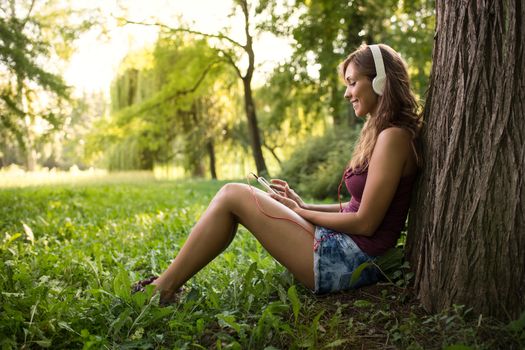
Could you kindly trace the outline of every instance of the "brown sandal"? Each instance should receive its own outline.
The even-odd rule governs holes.
[[[151,276],[143,280],[141,280],[135,283],[131,286],[131,290],[132,294],[134,294],[138,292],[144,292],[147,285],[149,285],[155,281],[158,277],[159,276]]]

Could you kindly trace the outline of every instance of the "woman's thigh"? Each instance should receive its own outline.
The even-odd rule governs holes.
[[[231,183],[224,186],[218,196],[237,218],[240,223],[247,228],[268,251],[273,257],[290,270],[298,280],[310,289],[314,289],[313,254],[313,247],[315,227],[292,210],[273,199],[265,192],[244,184]]]

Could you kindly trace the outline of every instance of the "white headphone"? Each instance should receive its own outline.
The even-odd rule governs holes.
[[[368,45],[372,53],[375,65],[376,71],[376,77],[372,80],[372,85],[374,92],[378,95],[383,95],[385,84],[386,76],[384,64],[382,56],[381,51],[378,45]]]

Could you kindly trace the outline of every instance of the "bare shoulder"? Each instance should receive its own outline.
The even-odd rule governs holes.
[[[388,127],[380,132],[379,137],[395,138],[399,138],[403,140],[411,140],[411,135],[409,131],[403,128],[399,127]]]
[[[376,146],[391,157],[395,157],[404,164],[402,174],[404,176],[414,173],[417,169],[417,163],[415,154],[413,149],[412,136],[408,130],[398,127],[391,127],[382,131],[378,136]]]
[[[380,132],[376,141],[380,144],[384,144],[397,149],[401,148],[410,147],[410,143],[412,139],[410,132],[400,127],[390,127]]]

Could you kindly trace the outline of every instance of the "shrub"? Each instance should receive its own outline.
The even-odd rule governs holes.
[[[344,127],[328,131],[325,135],[307,140],[303,145],[296,150],[288,160],[283,163],[282,170],[279,177],[286,180],[300,195],[320,199],[330,198],[337,199],[337,188],[341,179],[343,172],[351,157],[353,146],[359,134],[359,129],[352,129]]]

